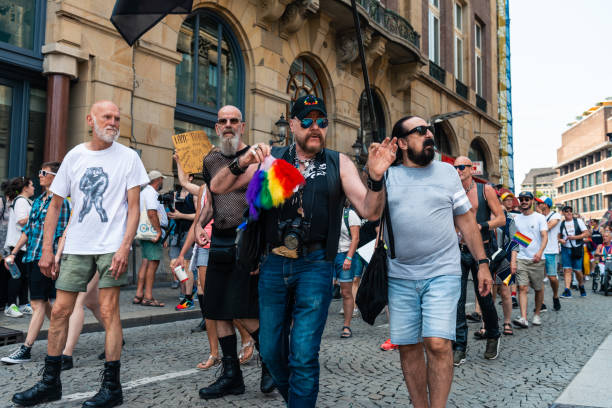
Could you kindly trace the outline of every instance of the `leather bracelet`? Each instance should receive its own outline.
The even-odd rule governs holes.
[[[368,173],[367,182],[367,188],[374,192],[381,192],[384,186],[384,177],[379,180],[373,180],[369,174]]]
[[[231,173],[236,176],[239,176],[245,173],[246,170],[239,166],[239,159],[237,156],[228,166],[228,167]]]
[[[483,231],[484,229],[485,231],[490,229],[489,223],[487,222],[484,222],[480,223],[480,225]]]
[[[482,259],[478,260],[478,265],[485,264],[490,265],[490,260],[487,258]]]

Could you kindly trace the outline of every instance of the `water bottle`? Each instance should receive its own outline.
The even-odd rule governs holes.
[[[19,279],[21,276],[20,270],[19,269],[15,262],[10,262],[12,263],[7,262],[9,266],[9,270],[11,275],[13,279]]]

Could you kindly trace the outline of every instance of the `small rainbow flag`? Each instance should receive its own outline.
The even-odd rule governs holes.
[[[525,235],[517,231],[514,235],[512,239],[512,240],[523,247],[528,247],[532,241],[532,239]]]
[[[304,184],[305,180],[300,171],[283,159],[277,159],[268,155],[262,164],[261,168],[256,171],[247,188],[246,197],[249,207],[249,213],[253,220],[257,220],[259,215],[260,210],[268,210],[274,207],[279,207],[284,203],[286,199],[290,198],[300,185]]]

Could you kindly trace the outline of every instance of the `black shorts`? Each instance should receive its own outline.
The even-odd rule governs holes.
[[[204,297],[204,310],[206,318],[214,320],[251,319],[259,318],[258,299],[258,275],[250,275],[250,271],[244,271],[237,267],[235,259],[235,248],[229,246],[235,239],[235,230],[230,230],[213,231],[205,280]],[[227,242],[229,244],[223,247],[223,242]]]
[[[55,281],[52,279],[47,277],[42,274],[38,265],[38,260],[32,262],[28,262],[24,264],[28,271],[30,294],[30,300],[41,300],[46,301],[50,299],[55,299],[56,297]]]

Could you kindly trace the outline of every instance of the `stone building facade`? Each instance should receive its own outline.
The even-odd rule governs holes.
[[[582,214],[585,219],[600,219],[612,206],[612,102],[608,101],[602,103],[586,112],[584,117],[573,125],[562,134],[562,145],[557,151],[557,163],[555,167],[559,170],[559,176],[554,179],[554,185],[557,190],[557,202],[572,206],[575,212]]]
[[[546,168],[533,168],[526,174],[524,179],[521,184],[521,191],[534,191],[551,198],[556,203],[557,190],[553,184],[554,177],[558,176],[558,171],[550,166]],[[534,190],[534,180],[536,185]]]
[[[4,128],[5,138],[20,140],[22,158],[6,165],[2,176],[17,175],[36,168],[43,159],[60,159],[68,149],[89,138],[85,117],[92,102],[109,98],[117,103],[121,111],[121,142],[139,150],[147,169],[155,168],[169,175],[173,173],[171,135],[181,131],[204,129],[215,144],[214,126],[216,109],[227,103],[238,105],[244,112],[248,143],[267,142],[278,132],[275,124],[300,93],[315,93],[326,99],[330,121],[327,146],[352,155],[351,147],[359,137],[366,146],[371,140],[371,124],[365,113],[364,87],[349,0],[194,0],[192,15],[169,15],[129,48],[109,20],[115,0],[18,0],[16,4],[30,4],[45,30],[35,29],[38,43],[33,44],[32,62],[27,67],[0,46],[0,63],[18,67],[30,89],[39,89],[39,112],[18,106],[14,99],[11,108],[39,114],[38,139],[25,143],[33,137],[27,130],[14,134]],[[450,157],[465,155],[484,162],[484,177],[495,183],[499,180],[499,128],[497,98],[497,27],[496,2],[491,0],[357,0],[380,134],[388,135],[394,122],[408,113],[436,120],[436,138],[440,151]],[[9,24],[5,30],[0,10],[0,34],[23,29]],[[448,120],[444,113],[464,111]]]

